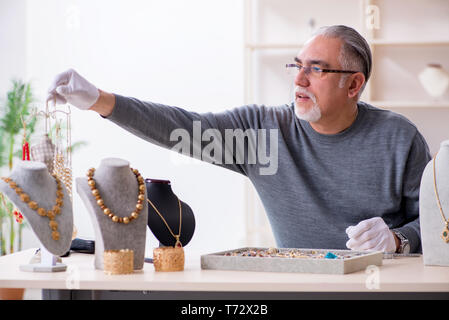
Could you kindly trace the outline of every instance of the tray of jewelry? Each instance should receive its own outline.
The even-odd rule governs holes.
[[[315,273],[330,274],[345,274],[365,270],[368,266],[373,265],[379,266],[382,265],[383,253],[380,251],[358,251],[346,250],[324,249],[281,248],[268,248],[247,247],[237,249],[202,255],[201,258],[201,269],[227,270],[277,272]]]

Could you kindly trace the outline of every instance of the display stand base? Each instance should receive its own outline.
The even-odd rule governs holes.
[[[19,266],[19,270],[27,272],[63,272],[67,270],[67,265],[62,263],[57,262],[58,258],[51,253],[44,247],[42,246],[40,250],[40,258],[37,252],[31,260],[29,264],[21,265]]]
[[[51,266],[46,265],[38,264],[34,264],[20,265],[19,268],[21,271],[30,272],[62,272],[66,271],[67,267],[67,265],[60,263],[55,264],[57,265]]]

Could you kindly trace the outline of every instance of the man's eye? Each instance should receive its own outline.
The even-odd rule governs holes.
[[[313,72],[320,72],[323,70],[321,68],[316,66],[312,66],[311,69]]]

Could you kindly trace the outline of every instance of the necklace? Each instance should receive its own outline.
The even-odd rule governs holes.
[[[449,220],[447,220],[444,214],[441,203],[440,201],[436,183],[436,177],[435,160],[437,155],[437,153],[433,159],[433,173],[434,189],[437,201],[437,204],[442,217],[443,221],[445,224],[445,228],[444,228],[441,236],[443,240],[447,243],[449,243]]]
[[[176,247],[182,247],[182,244],[179,239],[181,234],[182,218],[182,207],[179,198],[177,198],[179,209],[179,226],[178,233],[176,236],[162,215],[152,202],[148,199],[147,200],[148,202],[153,208],[160,217],[173,237],[176,239],[175,246]]]
[[[95,170],[95,168],[90,168],[87,173],[88,181],[88,185],[90,186],[92,193],[95,198],[98,205],[103,211],[103,213],[113,221],[113,222],[127,224],[133,220],[138,219],[140,212],[143,208],[143,201],[146,199],[144,194],[145,190],[144,180],[137,169],[130,168],[136,177],[139,186],[139,190],[137,202],[134,210],[129,217],[120,217],[113,213],[104,203],[104,201],[101,196],[98,189],[96,187],[96,183],[93,178]]]
[[[58,224],[55,220],[55,216],[61,214],[61,208],[63,205],[63,200],[64,194],[62,190],[61,181],[54,174],[53,176],[57,185],[55,206],[53,206],[51,210],[47,210],[41,207],[36,201],[32,201],[29,195],[24,192],[23,189],[18,186],[11,178],[1,177],[4,182],[8,183],[9,187],[13,189],[20,198],[22,202],[26,203],[29,207],[31,209],[37,212],[40,216],[44,217],[48,217],[50,221],[49,225],[52,231],[51,235],[53,240],[59,240],[60,235],[57,230]]]

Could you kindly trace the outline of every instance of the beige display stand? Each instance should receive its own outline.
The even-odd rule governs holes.
[[[138,270],[143,268],[144,260],[148,211],[146,201],[146,197],[143,203],[143,208],[140,212],[139,217],[127,224],[113,222],[101,209],[98,205],[87,182],[87,177],[76,178],[76,189],[84,203],[91,217],[95,233],[95,268],[103,270],[104,266],[103,255],[104,251],[129,249],[134,251],[134,269]],[[111,211],[121,217],[129,216],[135,209],[138,192],[138,183],[134,174],[131,170],[129,162],[125,160],[116,158],[107,158],[102,160],[95,172],[94,177],[96,184],[96,188],[99,190],[104,202]]]
[[[423,173],[420,190],[420,219],[421,237],[423,252],[424,264],[428,265],[449,266],[449,242],[442,240],[442,232],[445,226],[438,205],[434,185],[434,165],[432,159],[427,165]],[[438,195],[446,219],[449,219],[449,139],[442,142],[435,161],[435,174]]]
[[[32,263],[20,265],[20,269],[24,271],[39,272],[54,272],[66,270],[66,265],[57,262],[57,256],[65,254],[70,248],[72,238],[73,226],[73,222],[72,203],[63,184],[61,184],[64,194],[63,201],[65,202],[61,208],[61,213],[56,216],[55,220],[58,224],[58,231],[60,235],[58,240],[53,240],[51,234],[52,230],[49,226],[49,218],[40,216],[35,210],[30,209],[26,203],[22,201],[17,193],[4,181],[0,179],[0,190],[22,213],[33,231],[41,243],[41,258],[40,263]],[[17,185],[44,209],[49,210],[55,205],[56,193],[56,181],[50,174],[45,164],[40,162],[32,161],[19,161],[13,169],[9,176]]]

